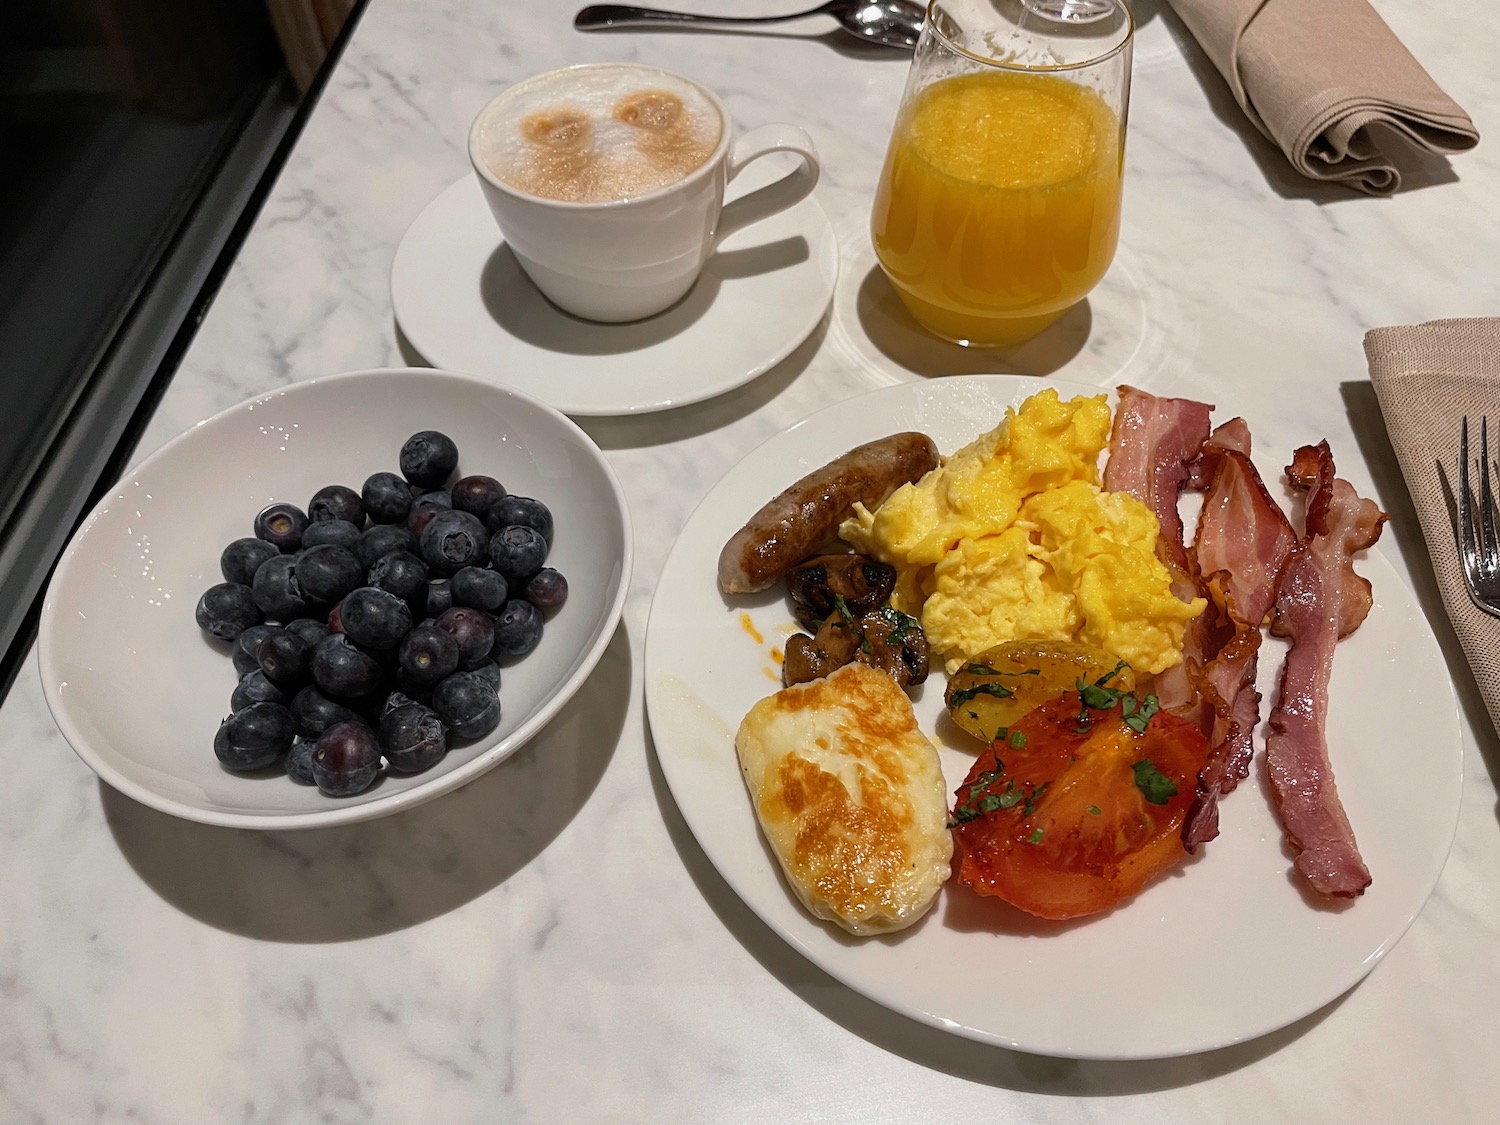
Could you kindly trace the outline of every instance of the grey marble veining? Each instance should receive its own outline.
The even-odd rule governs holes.
[[[598,671],[558,718],[517,757],[459,792],[386,820],[325,832],[259,833],[204,828],[153,812],[108,789],[70,752],[43,705],[33,657],[0,712],[7,776],[0,794],[0,1122],[811,1122],[1008,1121],[1171,1125],[1211,1121],[1467,1123],[1494,1119],[1491,1045],[1500,1029],[1500,844],[1493,777],[1500,755],[1464,680],[1466,783],[1458,839],[1437,892],[1408,934],[1362,986],[1289,1028],[1221,1052],[1148,1064],[1077,1063],[1018,1055],[943,1034],[881,1009],[806,963],[739,902],[694,844],[653,761],[641,698],[641,651],[650,601],[673,535],[718,477],[755,445],[810,412],[868,389],[935,374],[996,369],[994,359],[931,342],[906,323],[875,270],[864,223],[906,68],[902,57],[871,57],[813,23],[782,35],[576,34],[564,7],[535,0],[374,0],[141,445],[141,457],[203,417],[262,390],[328,372],[406,362],[390,310],[387,277],[401,233],[432,197],[465,172],[464,138],[473,112],[509,81],[568,62],[636,58],[696,75],[722,94],[741,127],[779,118],[804,124],[826,159],[819,197],[839,232],[843,271],[829,320],[785,362],[748,386],[708,402],[648,417],[584,420],[625,483],[638,533],[635,577],[622,626]],[[1426,591],[1420,540],[1399,525],[1405,501],[1368,392],[1359,338],[1373,325],[1500,312],[1500,152],[1494,139],[1500,14],[1474,0],[1439,6],[1383,0],[1376,7],[1488,137],[1475,152],[1425,172],[1431,184],[1382,201],[1300,181],[1241,117],[1212,69],[1162,2],[1141,2],[1121,254],[1086,313],[1010,360],[1012,370],[1206,397],[1276,433],[1332,440],[1343,472],[1398,514],[1385,552]]]

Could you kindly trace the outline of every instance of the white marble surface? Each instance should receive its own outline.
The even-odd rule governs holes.
[[[0,1121],[905,1122],[962,1119],[1044,1122],[1475,1122],[1496,1119],[1491,1045],[1500,1031],[1500,845],[1494,783],[1500,752],[1457,662],[1466,742],[1465,800],[1456,845],[1436,894],[1412,929],[1360,987],[1289,1029],[1223,1051],[1166,1062],[1087,1064],[1028,1057],[950,1037],[884,1011],[813,970],[743,907],[698,852],[659,777],[642,709],[640,655],[647,610],[672,534],[720,474],[759,441],[818,407],[893,380],[1000,367],[994,358],[928,344],[893,313],[865,239],[866,212],[906,63],[847,50],[837,37],[573,33],[564,6],[533,0],[375,0],[146,436],[142,455],[203,416],[262,389],[327,372],[401,361],[386,286],[399,235],[432,196],[465,171],[463,141],[471,113],[506,82],[570,61],[640,58],[703,77],[744,123],[786,118],[806,125],[825,154],[820,197],[840,232],[844,270],[830,320],[780,367],[715,401],[651,417],[586,421],[624,481],[638,528],[636,576],[622,627],[600,669],[562,716],[527,751],[465,790],[398,817],[336,831],[276,835],[201,828],[149,811],[101,785],[66,745],[45,711],[33,659],[0,709],[7,784],[0,791]],[[1301,183],[1246,124],[1178,22],[1155,1],[1142,4],[1120,257],[1083,317],[1014,360],[1012,368],[1206,397],[1247,414],[1259,432],[1331,439],[1344,472],[1395,513],[1385,549],[1435,608],[1421,546],[1368,387],[1359,338],[1373,325],[1500,312],[1500,151],[1493,136],[1421,187],[1382,201]],[[1500,14],[1474,0],[1432,7],[1409,0],[1379,0],[1377,7],[1443,86],[1492,134],[1500,86],[1492,61]],[[1024,980],[1013,987],[1067,990],[1068,982]],[[1421,746],[1412,746],[1412,785],[1422,784]]]

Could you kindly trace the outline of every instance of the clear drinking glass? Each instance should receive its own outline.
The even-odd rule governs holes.
[[[1117,0],[932,0],[913,61],[874,202],[871,226],[878,261],[908,309],[929,331],[964,345],[1004,346],[1021,342],[1044,329],[1089,292],[1109,267],[1118,239],[1134,22],[1128,6]]]

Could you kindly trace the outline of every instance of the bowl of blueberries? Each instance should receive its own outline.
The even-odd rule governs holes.
[[[319,827],[387,815],[452,790],[505,760],[546,724],[586,681],[617,628],[632,570],[631,523],[619,482],[591,438],[558,411],[517,391],[461,375],[429,369],[380,369],[317,378],[259,396],[198,424],[135,466],[89,514],[58,563],[44,602],[38,641],[39,666],[48,706],[72,748],[111,786],[151,807],[207,824],[268,829]]]

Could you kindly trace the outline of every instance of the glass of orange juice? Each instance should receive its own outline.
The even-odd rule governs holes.
[[[1086,295],[1106,273],[1118,241],[1134,18],[1123,0],[931,0],[875,197],[871,225],[877,259],[905,305],[924,327],[946,339],[972,346],[1008,346],[1038,334]]]

